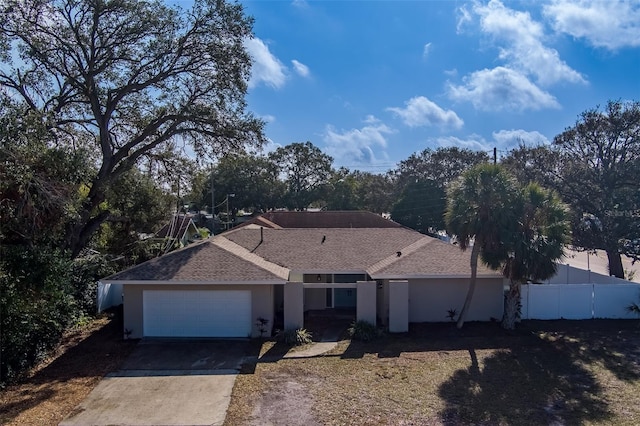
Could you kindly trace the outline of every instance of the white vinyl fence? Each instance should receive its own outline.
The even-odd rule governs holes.
[[[115,284],[98,282],[97,303],[98,313],[110,307],[115,306],[122,304],[123,296],[122,294],[123,292],[122,284]]]
[[[630,284],[543,284],[539,285],[533,284],[522,286],[522,319],[539,319],[543,320],[560,319],[572,319],[576,320],[598,318],[621,319],[630,319],[639,318],[634,314],[629,312],[625,309],[633,302],[640,304],[640,284],[628,283]]]

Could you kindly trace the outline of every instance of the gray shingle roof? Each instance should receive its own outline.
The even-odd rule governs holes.
[[[407,246],[425,237],[420,233],[404,228],[365,228],[343,229],[263,229],[263,242],[260,243],[260,229],[243,228],[224,234],[225,237],[268,261],[294,270],[311,272],[323,270],[344,271],[364,270],[377,262],[401,251]]]
[[[215,237],[186,247],[148,261],[134,267],[115,274],[101,281],[228,281],[262,281],[275,280],[282,281],[283,277],[277,275],[272,271],[256,265],[251,262],[231,253],[215,244]]]
[[[369,272],[373,278],[380,277],[386,278],[392,276],[415,276],[419,275],[426,276],[470,276],[471,272],[470,261],[471,248],[463,252],[459,247],[432,237],[429,242],[411,253],[401,256],[397,261],[390,264]],[[477,273],[480,276],[501,276],[500,272],[492,270],[479,261]]]
[[[202,242],[194,244],[106,278],[102,281],[267,281],[286,281],[291,270],[306,273],[324,272],[331,271],[336,273],[345,272],[365,271],[373,278],[401,278],[425,276],[470,276],[470,250],[463,252],[458,247],[403,227],[383,228],[309,228],[261,229],[253,227],[240,227]],[[501,276],[497,273],[479,264],[478,275]]]

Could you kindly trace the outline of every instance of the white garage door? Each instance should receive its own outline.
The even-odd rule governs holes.
[[[251,332],[251,292],[247,290],[238,291],[196,290],[191,291],[161,290],[144,290],[143,295],[143,312],[144,336],[151,337],[248,337]]]

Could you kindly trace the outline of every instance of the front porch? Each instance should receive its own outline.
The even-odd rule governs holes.
[[[311,320],[311,324],[340,317],[351,322],[356,321],[365,321],[372,324],[378,324],[380,318],[382,323],[389,326],[389,332],[408,332],[409,282],[405,280],[379,282],[375,281],[339,282],[323,282],[318,279],[314,282],[288,282],[283,286],[282,293],[283,329],[287,330],[303,328],[310,328],[305,324]]]
[[[356,308],[330,308],[332,309],[312,310],[305,312],[304,317],[304,328],[311,333],[314,341],[322,342],[323,341],[338,341],[348,338],[347,330],[356,319]]]

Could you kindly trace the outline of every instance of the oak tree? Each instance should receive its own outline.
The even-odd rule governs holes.
[[[251,62],[243,43],[252,36],[252,19],[246,16],[241,5],[220,0],[196,0],[189,10],[173,7],[160,0],[3,0],[0,4],[0,96],[17,100],[28,110],[37,111],[43,119],[45,127],[55,134],[55,145],[89,152],[96,171],[87,184],[89,190],[67,232],[66,247],[76,256],[111,212],[99,208],[111,184],[145,158],[172,147],[188,146],[203,160],[224,152],[239,150],[246,145],[260,146],[263,142],[262,122],[246,111],[245,97]]]

